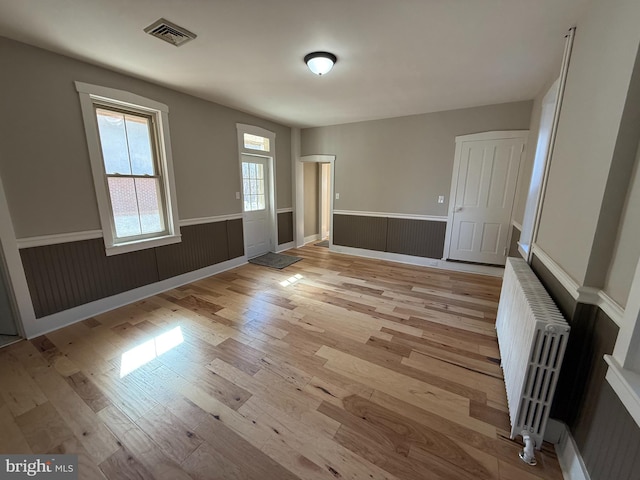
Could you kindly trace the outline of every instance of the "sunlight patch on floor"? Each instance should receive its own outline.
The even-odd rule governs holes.
[[[280,283],[281,286],[286,287],[294,284],[304,278],[301,274],[297,274],[281,282]]]
[[[176,347],[184,342],[181,327],[178,326],[147,341],[131,349],[123,354],[121,358],[121,364],[120,379],[161,355]]]

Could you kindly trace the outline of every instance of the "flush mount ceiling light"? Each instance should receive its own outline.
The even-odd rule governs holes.
[[[304,60],[310,70],[315,74],[320,76],[325,74],[329,72],[333,67],[337,60],[337,58],[334,54],[326,52],[313,52],[305,56]]]

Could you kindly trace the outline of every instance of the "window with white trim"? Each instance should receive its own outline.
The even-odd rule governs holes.
[[[163,104],[123,91],[75,82],[79,93],[107,256],[177,242],[180,238],[174,186],[168,124],[168,108]]]

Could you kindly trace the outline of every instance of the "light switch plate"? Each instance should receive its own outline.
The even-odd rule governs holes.
[[[340,199],[340,195],[341,194],[337,193],[335,195],[336,200]]]
[[[444,195],[440,195],[439,197],[438,195],[438,204],[442,204],[444,203],[445,197]]]
[[[236,199],[239,200],[240,198],[240,192],[236,192]]]

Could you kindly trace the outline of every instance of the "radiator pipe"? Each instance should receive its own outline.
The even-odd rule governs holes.
[[[533,438],[526,432],[522,432],[522,437],[524,442],[524,446],[523,451],[519,452],[519,456],[521,460],[529,465],[534,466],[538,463],[535,457],[535,442]]]

